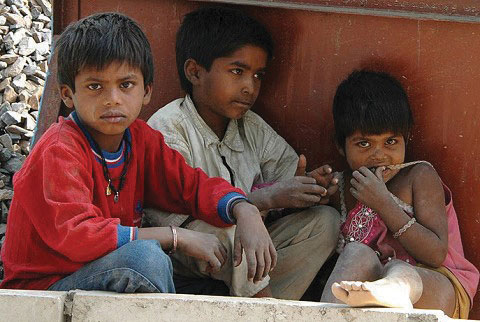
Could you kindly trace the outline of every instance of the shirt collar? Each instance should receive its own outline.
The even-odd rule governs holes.
[[[200,132],[205,140],[205,144],[207,148],[211,145],[220,143],[219,138],[205,122],[198,113],[192,100],[190,96],[187,94],[182,104],[187,111],[195,126]],[[230,120],[224,137],[221,142],[231,149],[237,152],[244,152],[244,145],[239,132],[239,120]]]

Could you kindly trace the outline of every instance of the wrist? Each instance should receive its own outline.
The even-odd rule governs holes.
[[[257,207],[247,199],[245,199],[240,202],[236,203],[232,209],[232,216],[234,219],[236,225],[240,220],[241,222],[241,218],[248,216],[252,216],[252,211],[257,214],[261,220],[261,216],[259,211]]]
[[[259,211],[269,210],[272,208],[271,205],[271,201],[270,194],[267,192],[270,190],[268,186],[264,188],[258,189],[249,193],[247,197],[249,201],[259,209]]]

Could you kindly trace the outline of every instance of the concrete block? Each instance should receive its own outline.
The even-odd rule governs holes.
[[[246,322],[251,321],[333,321],[379,322],[392,321],[398,322],[407,321],[420,321],[424,322],[437,321],[447,321],[448,319],[441,311],[431,310],[406,310],[375,308],[351,308],[344,305],[267,299],[183,295],[167,294],[121,294],[102,292],[93,292],[77,291],[74,296],[71,311],[71,321],[167,321],[171,322],[180,321]]]
[[[61,322],[65,321],[63,312],[64,310],[64,303],[67,293],[65,292],[38,291],[16,290],[12,290],[0,289],[0,321],[24,321],[47,322]]]

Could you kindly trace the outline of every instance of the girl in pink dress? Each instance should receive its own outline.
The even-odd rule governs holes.
[[[338,249],[340,256],[322,295],[322,302],[343,302],[351,306],[374,306],[439,309],[451,317],[468,318],[468,313],[478,284],[479,272],[464,256],[456,214],[452,204],[451,191],[445,186],[432,165],[424,161],[405,163],[405,147],[414,122],[406,94],[399,82],[387,74],[367,71],[355,71],[338,87],[333,104],[333,112],[337,145],[339,151],[346,159],[350,168],[339,175],[339,191],[331,199],[333,204],[342,214],[341,236]]]

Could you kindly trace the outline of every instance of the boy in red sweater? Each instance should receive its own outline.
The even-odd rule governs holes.
[[[172,277],[172,264],[166,253],[177,251],[205,261],[211,271],[218,271],[226,259],[226,251],[215,235],[173,227],[139,228],[144,205],[171,212],[188,213],[215,226],[237,225],[236,247],[245,251],[248,264],[254,269],[256,275],[265,276],[276,264],[276,252],[257,208],[248,202],[243,192],[220,178],[209,178],[202,170],[189,167],[180,154],[166,146],[161,133],[153,130],[137,117],[143,105],[148,104],[152,92],[153,68],[151,49],[147,39],[137,24],[129,18],[117,13],[103,13],[87,17],[67,27],[57,42],[58,76],[62,100],[68,107],[76,109],[68,118],[62,118],[44,134],[14,179],[14,192],[2,254],[5,270],[5,278],[0,287],[8,288],[64,290],[76,289],[124,292],[175,292]],[[265,260],[272,264],[264,267]]]

